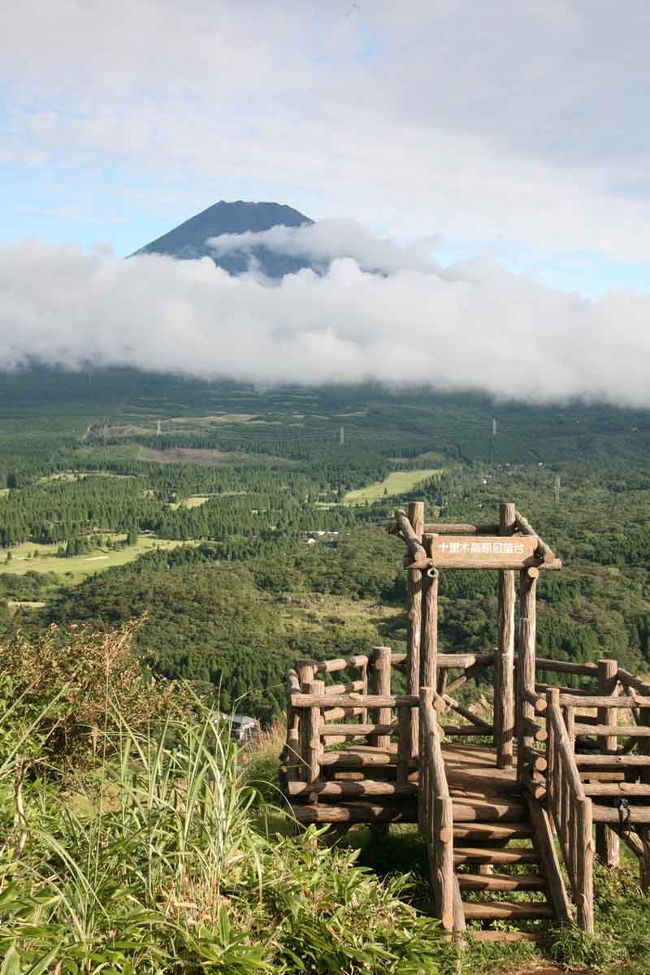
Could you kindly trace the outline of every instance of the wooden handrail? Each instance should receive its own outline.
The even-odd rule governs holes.
[[[548,691],[546,712],[548,735],[546,784],[548,805],[554,819],[577,908],[579,925],[587,932],[593,932],[593,826],[592,803],[586,795],[575,758],[573,745],[559,701],[560,697],[559,690]],[[573,719],[570,713],[569,719],[572,724]]]
[[[580,664],[568,661],[537,657],[536,660],[536,669],[539,670],[562,673],[567,673],[598,678],[598,664]]]
[[[354,693],[324,694],[319,690],[313,693],[291,693],[289,701],[292,708],[329,708],[333,707],[350,709],[378,707],[387,708],[408,706],[417,708],[420,698],[416,695],[389,695]]]
[[[427,839],[431,879],[436,910],[444,930],[458,932],[465,930],[465,921],[458,881],[454,871],[453,834],[453,805],[449,790],[437,723],[437,714],[434,704],[435,691],[431,688],[423,687],[420,691],[420,710],[421,746],[419,790],[419,824]]]
[[[369,660],[368,655],[356,655],[345,658],[337,658],[329,660],[314,662],[316,661],[305,661],[314,664],[316,673],[330,673],[352,668],[362,667],[368,664]]]
[[[560,693],[559,703],[561,707],[586,708],[614,708],[619,709],[650,708],[650,696],[633,695],[629,696],[605,695],[575,695],[568,693]]]

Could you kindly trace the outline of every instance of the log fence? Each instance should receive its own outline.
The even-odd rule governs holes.
[[[444,758],[442,753],[438,723],[438,712],[434,707],[434,690],[423,686],[420,690],[420,720],[423,726],[420,768],[424,786],[419,799],[420,827],[427,841],[431,882],[436,912],[445,931],[462,932],[465,928],[465,919],[458,880],[454,868],[454,831],[453,802],[448,785]]]
[[[574,750],[561,708],[559,691],[549,690],[546,716],[549,733],[547,751],[546,792],[549,807],[554,820],[577,907],[579,924],[586,932],[593,932],[593,875],[592,802],[586,795],[575,760]]]

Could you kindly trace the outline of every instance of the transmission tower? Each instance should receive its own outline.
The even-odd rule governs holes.
[[[560,502],[561,480],[560,475],[556,475],[554,485],[554,496],[556,504],[559,504]]]
[[[344,427],[345,426],[341,425],[339,433],[339,443],[342,447],[343,446],[345,445],[345,434]]]

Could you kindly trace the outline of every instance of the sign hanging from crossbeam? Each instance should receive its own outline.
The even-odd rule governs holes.
[[[538,546],[538,538],[534,535],[500,536],[476,535],[433,535],[432,540],[431,559],[436,568],[501,568],[506,569],[523,568],[537,564],[539,560],[535,558],[535,552]]]

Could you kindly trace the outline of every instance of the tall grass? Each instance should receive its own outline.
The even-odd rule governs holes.
[[[137,730],[107,701],[111,714],[105,741],[95,733],[97,760],[71,787],[36,777],[15,790],[15,764],[4,762],[3,798],[14,810],[14,823],[0,852],[0,950],[4,959],[1,975],[24,973],[234,973],[409,973],[437,971],[441,948],[436,923],[419,917],[401,898],[403,882],[382,882],[355,864],[355,853],[314,847],[313,834],[273,835],[268,824],[274,811],[248,782],[245,769],[221,719],[208,711]]]

